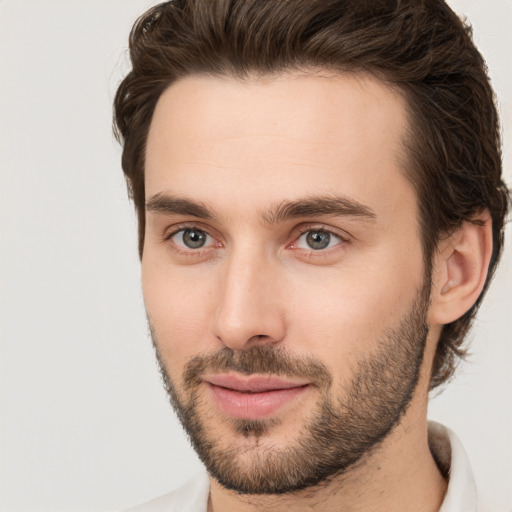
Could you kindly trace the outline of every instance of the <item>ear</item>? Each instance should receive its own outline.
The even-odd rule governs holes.
[[[458,230],[445,240],[441,241],[434,261],[431,306],[429,310],[429,320],[431,325],[445,325],[458,319],[471,308],[478,298],[485,284],[490,260],[492,253],[492,222],[489,212],[486,210],[473,219],[476,223],[466,221]]]

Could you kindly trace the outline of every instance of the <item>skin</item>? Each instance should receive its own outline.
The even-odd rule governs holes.
[[[358,362],[377,348],[379,336],[395,327],[410,309],[424,281],[416,196],[403,171],[403,144],[408,122],[402,97],[374,78],[350,75],[292,74],[265,79],[241,81],[233,78],[187,77],[170,86],[157,103],[148,138],[145,175],[147,205],[164,204],[167,197],[190,200],[214,213],[208,218],[201,212],[148,207],[142,269],[144,297],[159,355],[179,394],[183,394],[183,369],[192,358],[228,347],[239,352],[255,346],[273,346],[297,357],[313,358],[328,368],[336,393],[351,385]],[[457,319],[474,301],[485,277],[485,263],[490,254],[489,221],[481,229],[469,225],[443,242],[435,261],[433,292],[427,319],[429,333],[418,385],[405,415],[383,442],[345,474],[315,488],[280,496],[238,495],[212,480],[209,510],[301,510],[406,510],[433,511],[439,509],[446,486],[428,449],[426,411],[432,360],[442,324]],[[313,386],[272,415],[277,424],[261,437],[238,434],[217,406],[205,384],[200,387],[201,414],[220,447],[238,447],[240,464],[248,466],[256,453],[293,444],[320,397]],[[336,195],[363,206],[372,215],[328,214],[281,217],[276,214],[283,202]],[[209,234],[206,245],[196,250],[185,247],[179,230],[193,227]],[[307,244],[306,233],[316,229],[331,232],[331,242],[326,249],[314,251]]]

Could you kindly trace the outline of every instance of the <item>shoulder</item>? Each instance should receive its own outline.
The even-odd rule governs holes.
[[[206,472],[201,472],[185,484],[177,489],[169,493],[126,510],[125,512],[206,512],[209,493],[209,479]]]

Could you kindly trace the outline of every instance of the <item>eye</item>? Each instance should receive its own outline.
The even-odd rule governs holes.
[[[184,228],[174,233],[170,238],[175,244],[181,247],[188,249],[198,249],[202,248],[207,245],[212,243],[213,238],[204,231],[196,228]]]
[[[309,230],[301,235],[297,240],[296,245],[297,248],[317,251],[330,248],[338,244],[342,241],[341,237],[325,230]]]

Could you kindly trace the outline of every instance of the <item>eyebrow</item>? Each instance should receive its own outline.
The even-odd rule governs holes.
[[[212,219],[217,218],[217,215],[205,205],[189,199],[166,195],[161,193],[158,193],[150,198],[146,203],[146,211],[171,215],[185,215],[205,219]]]
[[[291,219],[305,217],[317,217],[327,215],[336,216],[359,217],[366,220],[376,220],[376,213],[370,207],[348,197],[338,195],[330,196],[311,196],[291,201],[284,201],[268,209],[262,216],[265,223],[274,224]],[[159,193],[151,197],[146,203],[146,211],[171,215],[185,215],[207,220],[218,219],[219,215],[204,204],[190,199]]]
[[[281,222],[289,219],[303,217],[315,217],[327,215],[340,216],[360,217],[367,220],[376,220],[376,214],[373,209],[353,199],[343,196],[338,195],[334,196],[314,196],[292,201],[284,201],[280,203],[274,208],[270,208],[264,215],[264,220],[271,224]]]

